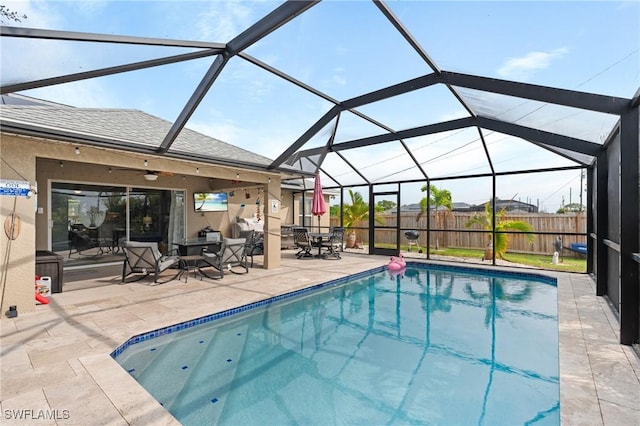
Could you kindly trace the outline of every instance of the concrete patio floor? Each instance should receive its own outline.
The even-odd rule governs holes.
[[[112,350],[134,335],[376,267],[387,263],[388,257],[345,254],[342,260],[297,260],[292,251],[284,251],[281,267],[268,270],[256,267],[247,275],[228,275],[222,280],[197,280],[190,276],[187,283],[175,280],[164,284],[151,286],[148,281],[120,284],[120,266],[108,267],[82,272],[77,271],[65,272],[65,292],[50,296],[50,304],[38,306],[35,313],[19,313],[18,318],[0,320],[0,424],[76,425],[179,424],[176,420],[134,381],[109,355]],[[618,323],[604,299],[595,296],[595,285],[588,275],[542,271],[540,273],[558,278],[560,361],[561,419],[563,425],[640,425],[640,363],[632,348],[618,344]],[[20,414],[28,418],[17,419]]]

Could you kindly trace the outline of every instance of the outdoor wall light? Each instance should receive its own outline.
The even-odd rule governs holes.
[[[144,162],[144,166],[147,167],[148,166],[148,162],[145,158]]]
[[[80,154],[80,149],[81,148],[77,147],[75,149],[75,154],[78,155]]]
[[[59,165],[62,169],[64,167],[64,163],[61,161],[60,160]]]
[[[236,179],[239,179],[239,173],[236,173]]]
[[[200,173],[200,169],[198,168],[196,168],[196,173],[199,174]]]
[[[108,168],[108,173],[112,173],[112,168]]]

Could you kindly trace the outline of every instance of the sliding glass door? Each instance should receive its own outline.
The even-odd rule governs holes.
[[[184,235],[184,192],[167,190],[136,188],[132,188],[129,194],[129,239],[133,241],[155,241],[159,243],[162,252],[166,253],[172,246],[175,241],[182,240]]]
[[[142,188],[130,188],[105,185],[92,185],[77,183],[53,182],[51,192],[51,240],[52,250],[64,255],[65,259],[74,259],[91,257],[93,261],[99,263],[113,260],[113,255],[121,254],[120,247],[125,240],[147,241],[157,241],[162,252],[168,252],[172,247],[173,242],[181,240],[185,234],[185,220],[184,191]]]

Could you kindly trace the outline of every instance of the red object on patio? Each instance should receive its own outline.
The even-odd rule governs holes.
[[[320,232],[320,217],[325,214],[327,210],[324,197],[319,173],[317,173],[315,177],[314,185],[314,189],[312,203],[312,207],[311,211],[313,215],[318,217],[318,232]]]

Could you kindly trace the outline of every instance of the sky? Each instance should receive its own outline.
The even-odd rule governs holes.
[[[440,69],[509,80],[629,98],[640,88],[640,1],[441,2],[399,0],[386,3]],[[340,101],[433,72],[370,1],[325,0],[248,49],[247,53]],[[272,1],[166,1],[8,1],[0,2],[28,18],[12,25],[37,28],[162,38],[227,42],[280,4]],[[186,127],[274,159],[284,151],[333,105],[268,73],[238,57],[231,59],[191,118]],[[199,60],[23,92],[28,95],[80,107],[138,109],[173,122],[211,64],[212,57]],[[1,39],[1,84],[44,78],[181,53],[186,49],[7,39]],[[468,90],[460,91],[466,102],[480,113],[599,143],[604,141],[617,118]],[[432,179],[491,171],[476,129],[469,129],[404,140]],[[435,86],[361,107],[359,111],[393,129],[400,130],[469,115],[445,87]],[[563,204],[579,202],[580,170],[497,179],[497,197],[526,200],[551,213]],[[573,166],[577,163],[508,136],[484,131],[493,166],[499,172],[527,169]],[[420,178],[420,173],[399,143],[350,151],[347,159],[375,182]],[[491,197],[491,179],[434,181],[437,187],[451,190],[454,201],[481,204]],[[351,113],[341,115],[335,142],[381,134],[381,129]],[[330,187],[336,179],[345,185],[362,183],[362,179],[334,155],[323,163],[323,183]],[[418,202],[422,195],[418,184],[403,187],[401,204]],[[326,144],[334,123],[309,141],[305,148]]]

